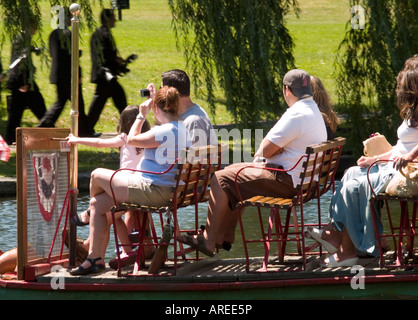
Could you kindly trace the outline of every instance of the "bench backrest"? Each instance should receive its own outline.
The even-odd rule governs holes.
[[[224,149],[221,145],[217,146],[191,147],[181,151],[178,161],[178,172],[172,202],[172,207],[183,207],[207,201],[209,199],[210,185],[211,178],[215,171],[221,169],[221,163],[222,153]]]
[[[210,185],[210,180],[214,172],[221,169],[221,163],[222,154],[225,150],[225,146],[213,146],[191,147],[180,151],[179,157],[173,165],[164,172],[154,174],[163,174],[174,167],[177,171],[175,184],[173,188],[173,196],[169,204],[164,207],[153,207],[142,204],[139,199],[134,203],[122,203],[118,204],[114,196],[112,185],[113,175],[110,181],[110,186],[115,203],[111,210],[115,212],[119,210],[134,209],[138,209],[151,212],[162,212],[192,205],[196,205],[200,202],[204,202],[209,199]],[[137,171],[139,170],[127,169],[117,169],[115,173],[122,170]]]
[[[303,160],[303,164],[304,171],[300,174],[301,181],[297,188],[298,190],[298,195],[293,198],[293,203],[298,204],[309,201],[313,198],[317,198],[330,190],[334,186],[336,174],[342,150],[342,146],[346,143],[346,139],[339,136],[338,138],[317,144],[308,146],[306,150],[305,160]]]

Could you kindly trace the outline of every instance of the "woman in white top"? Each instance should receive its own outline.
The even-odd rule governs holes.
[[[358,254],[364,255],[379,256],[379,252],[371,214],[370,203],[372,192],[367,176],[367,168],[377,160],[395,160],[399,158],[403,159],[406,155],[413,154],[414,149],[417,144],[418,138],[418,68],[409,68],[407,63],[405,68],[398,74],[396,91],[398,104],[403,121],[398,130],[398,142],[389,152],[375,157],[360,157],[357,163],[358,165],[347,170],[342,179],[332,198],[330,208],[330,215],[332,219],[329,225],[322,230],[314,228],[308,230],[308,234],[323,245],[332,254],[322,262],[322,266],[329,267],[352,266],[358,263]],[[394,173],[393,163],[390,162],[386,165],[373,166],[370,171],[369,179],[374,191],[378,192],[384,188],[391,179]],[[379,232],[382,232],[383,228],[380,221],[378,221]],[[380,207],[376,204],[375,211],[379,211]]]

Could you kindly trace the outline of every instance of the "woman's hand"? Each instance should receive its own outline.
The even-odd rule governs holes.
[[[393,167],[397,169],[395,170],[399,170],[407,165],[408,162],[411,162],[415,160],[418,156],[418,144],[408,153],[395,158]]]
[[[155,85],[153,83],[149,83],[151,84],[148,84],[147,88],[150,92],[150,97],[139,106],[140,114],[141,112],[142,116],[146,118],[149,113],[152,106],[152,102],[155,97],[156,93]]]
[[[150,99],[154,99],[156,94],[156,89],[154,84],[153,83],[149,83],[151,84],[148,84],[147,88],[150,92]]]
[[[361,167],[361,168],[365,168],[369,166],[377,160],[373,157],[371,157],[361,156],[357,161],[357,165]]]
[[[149,99],[140,104],[139,109],[140,112],[145,119],[149,113],[152,106],[153,101],[150,97]]]
[[[393,167],[397,170],[401,170],[403,168],[407,166],[408,162],[410,162],[414,160],[413,154],[409,153],[395,158],[393,163]]]

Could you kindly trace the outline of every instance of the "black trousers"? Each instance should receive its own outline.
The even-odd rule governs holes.
[[[27,108],[29,108],[39,120],[43,117],[46,111],[45,103],[42,95],[39,90],[38,86],[34,82],[34,89],[26,92],[22,92],[17,89],[12,89],[11,102],[8,108],[8,119],[6,129],[6,133],[5,140],[9,145],[16,141],[16,128],[21,126],[21,122],[24,110]]]
[[[98,83],[96,89],[95,94],[91,103],[87,116],[89,127],[93,129],[99,119],[101,113],[105,105],[106,101],[111,97],[120,114],[124,110],[127,105],[127,101],[126,96],[124,90],[120,84],[115,80],[117,79],[112,79],[110,82],[103,80]]]
[[[63,110],[67,101],[71,101],[71,83],[65,82],[56,84],[57,90],[57,100],[45,114],[38,125],[38,127],[54,127],[56,121],[57,121]],[[87,120],[85,112],[85,108],[81,84],[79,86],[79,107],[78,105],[79,113],[79,135],[87,133],[94,131],[88,127]]]

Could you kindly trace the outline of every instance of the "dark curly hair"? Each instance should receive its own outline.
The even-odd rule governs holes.
[[[397,79],[397,89],[396,87],[397,104],[400,110],[401,118],[407,121],[408,126],[413,127],[418,127],[418,107],[417,109],[418,101],[418,68],[411,68],[407,67],[398,74]]]

